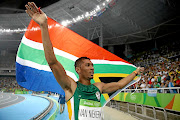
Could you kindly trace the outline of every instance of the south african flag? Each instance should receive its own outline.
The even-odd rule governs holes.
[[[48,17],[48,25],[51,42],[52,42],[57,60],[62,64],[66,71],[66,73],[76,81],[78,80],[78,75],[75,70],[74,65],[75,60],[79,58],[84,56],[89,57],[94,64],[94,77],[90,83],[99,82],[103,82],[105,83],[117,81],[133,72],[136,68],[135,66],[115,55],[111,53],[81,36],[67,28],[61,25],[52,19]],[[18,49],[16,60],[16,77],[18,84],[30,90],[39,91],[50,91],[55,92],[60,94],[64,94],[64,92],[60,85],[57,82],[45,58],[42,41],[41,35],[41,31],[39,25],[32,20],[31,21],[27,30],[24,35]],[[101,101],[102,105],[104,105],[117,94],[122,90],[122,89],[110,94],[102,94]],[[128,84],[125,88],[132,84],[133,84],[139,80],[139,77],[136,77],[132,82]]]

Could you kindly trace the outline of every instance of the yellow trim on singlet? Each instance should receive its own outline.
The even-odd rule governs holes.
[[[72,109],[70,99],[67,103],[69,116],[69,120],[71,120],[72,116]]]

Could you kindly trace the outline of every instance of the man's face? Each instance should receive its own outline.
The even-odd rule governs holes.
[[[82,62],[78,73],[79,73],[80,76],[84,78],[89,80],[93,79],[94,71],[93,63],[88,59],[86,59],[82,60]]]

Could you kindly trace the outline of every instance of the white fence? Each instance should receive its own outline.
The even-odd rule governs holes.
[[[180,93],[180,87],[168,87],[164,88],[157,88],[157,92],[159,93]],[[121,91],[124,92],[128,92],[132,93],[133,92],[146,93],[149,91],[147,90],[152,88],[145,88],[143,89],[125,89]],[[176,91],[177,92],[175,92],[175,91]]]

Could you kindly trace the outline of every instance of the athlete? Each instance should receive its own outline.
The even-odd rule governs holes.
[[[65,96],[60,94],[59,96],[58,103],[60,103],[60,113],[61,115],[64,111],[65,105]]]
[[[90,81],[93,77],[94,73],[94,69],[93,64],[90,59],[86,57],[82,57],[75,61],[75,69],[79,76],[79,78],[78,82],[75,82],[71,77],[67,76],[67,75],[63,67],[60,62],[58,62],[56,58],[54,53],[52,44],[50,40],[48,29],[47,18],[46,14],[40,9],[32,2],[28,2],[28,4],[24,6],[26,7],[26,12],[34,21],[40,25],[41,31],[42,40],[46,59],[57,81],[65,92],[65,98],[68,106],[69,118],[71,120],[90,120],[92,119],[101,120],[102,118],[100,103],[100,97],[102,93],[111,93],[118,90],[119,89],[123,88],[125,86],[135,78],[137,74],[140,74],[143,70],[144,72],[144,68],[138,67],[136,70],[126,77],[122,79],[117,82],[105,83],[100,82],[98,83],[91,84]]]

